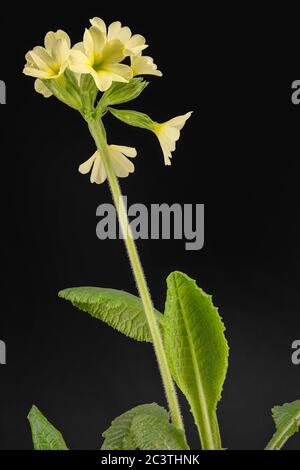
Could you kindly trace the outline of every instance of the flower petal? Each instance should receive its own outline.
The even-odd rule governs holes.
[[[135,148],[133,147],[123,146],[117,145],[111,144],[113,145],[109,145],[109,149],[112,150],[118,151],[129,157],[133,158],[137,156],[137,152]]]
[[[96,84],[97,88],[101,91],[105,91],[110,88],[111,85],[113,81],[113,77],[112,74],[104,70],[101,70],[97,72],[92,69],[91,70],[90,72]]]
[[[53,77],[50,77],[48,72],[42,71],[36,68],[24,66],[23,72],[25,75],[37,78],[44,79],[48,79]]]
[[[79,172],[82,174],[87,174],[91,170],[92,166],[96,159],[98,155],[98,154],[97,150],[90,158],[79,166]]]
[[[49,31],[45,36],[44,40],[44,44],[47,51],[50,52],[54,43],[56,40],[56,36],[55,32],[51,31]]]
[[[93,26],[88,30],[92,39],[93,45],[93,59],[95,64],[97,64],[103,61],[103,51],[105,46],[106,40],[104,33],[97,27]]]
[[[127,53],[135,55],[140,53],[149,46],[145,43],[146,41],[144,37],[138,34],[134,34],[127,43],[126,45],[126,49]]]
[[[131,67],[133,71],[133,76],[142,75],[151,75],[162,76],[162,75],[161,71],[157,70],[157,66],[154,62],[152,57],[147,56],[143,56],[140,54],[135,55],[137,56],[131,56]]]
[[[110,156],[113,169],[115,173],[118,177],[127,177],[130,173],[134,172],[134,166],[132,162],[122,153],[116,150],[110,148],[109,151]]]
[[[25,58],[26,62],[26,66],[32,66],[36,65],[33,60],[33,59],[31,55],[31,51],[30,51],[26,53]]]
[[[38,79],[36,79],[34,83],[34,85],[35,91],[41,94],[46,98],[47,98],[53,95],[51,91],[46,87],[42,80]]]
[[[61,66],[60,67],[64,65],[68,59],[70,52],[70,50],[65,40],[63,39],[58,39],[53,45],[51,50],[53,59],[56,62],[57,66]]]
[[[43,71],[48,72],[49,74],[53,73],[53,69],[54,70],[56,65],[54,61],[50,55],[45,49],[40,46],[36,46],[31,52],[30,50],[30,55],[32,59],[38,68]]]
[[[108,26],[107,40],[110,41],[118,38],[122,26],[121,23],[122,22],[116,21],[112,23]]]
[[[176,142],[180,136],[180,131],[174,127],[169,126],[166,122],[162,124],[158,124],[154,130],[154,131],[158,138],[163,152],[164,157],[165,165],[171,165],[172,152],[176,149]]]
[[[175,142],[179,139],[180,135],[180,131],[177,128],[164,124],[161,129],[161,134],[162,134],[164,138],[168,139],[173,142]]]
[[[55,32],[51,31],[46,34],[44,41],[46,50],[51,52],[54,43],[59,39],[63,39],[66,41],[68,48],[71,48],[71,43],[70,38],[67,33],[62,30],[58,30]]]
[[[164,144],[170,151],[171,152],[175,151],[176,147],[176,141],[175,139],[171,139],[166,133],[160,133],[158,136],[159,140],[164,143]]]
[[[192,113],[193,112],[189,112],[187,113],[173,118],[166,122],[165,124],[168,124],[169,126],[173,126],[180,131],[184,126],[187,120],[191,117]]]
[[[131,31],[129,27],[125,26],[126,27],[122,27],[119,33],[118,38],[123,44],[126,44],[130,39],[132,35]]]
[[[78,50],[84,54],[85,54],[85,50],[84,47],[83,42],[78,42],[80,43],[76,43],[73,47],[72,50]]]
[[[107,28],[105,23],[102,19],[98,17],[93,17],[95,18],[90,19],[90,24],[91,22],[92,26],[98,27],[104,34],[106,37],[107,32]]]
[[[87,56],[91,63],[94,63],[95,59],[94,48],[94,43],[93,38],[89,29],[85,29],[85,30],[83,38],[83,43],[86,56]]]
[[[127,82],[133,77],[133,73],[131,68],[128,66],[124,64],[106,64],[102,67],[105,71],[110,73],[113,81],[123,82]]]
[[[170,166],[171,165],[171,161],[172,155],[170,149],[168,145],[164,140],[159,137],[158,138],[163,152],[164,158],[164,162],[166,166]]]
[[[97,151],[97,156],[94,163],[90,179],[91,183],[101,184],[105,181],[107,176],[106,173],[102,159]]]
[[[116,63],[120,62],[125,58],[124,51],[124,46],[119,39],[115,39],[106,43],[103,49],[102,64],[111,63]]]
[[[69,65],[70,69],[74,72],[81,73],[90,73],[91,71],[91,67],[90,62],[88,58],[84,53],[77,49],[72,49],[70,53],[69,61]]]

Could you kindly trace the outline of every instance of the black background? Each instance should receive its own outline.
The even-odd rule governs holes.
[[[88,177],[78,174],[78,166],[94,152],[93,142],[79,114],[51,98],[47,100],[33,91],[33,80],[21,74],[26,52],[41,41],[48,30],[64,29],[78,43],[90,17],[101,16],[107,23],[118,19],[146,37],[150,46],[148,50],[165,75],[161,79],[153,77],[144,95],[128,106],[145,112],[160,122],[193,109],[194,113],[184,130],[171,167],[164,167],[159,145],[151,134],[124,125],[107,116],[106,123],[111,143],[137,146],[136,172],[121,183],[130,203],[205,203],[205,248],[199,252],[185,251],[183,241],[141,241],[138,245],[155,304],[159,309],[163,309],[165,298],[165,277],[176,268],[195,278],[201,287],[212,294],[225,322],[230,349],[230,366],[218,414],[225,447],[232,449],[262,449],[274,432],[270,410],[272,406],[300,398],[300,368],[291,364],[291,342],[300,337],[298,160],[299,156],[300,108],[291,103],[291,82],[300,78],[300,29],[296,13],[281,18],[281,26],[271,18],[243,11],[229,12],[196,10],[191,1],[177,7],[156,2],[142,4],[137,2],[87,4],[66,7],[48,4],[0,7],[0,78],[7,83],[7,104],[0,107],[1,127],[1,205],[3,265],[0,336],[7,343],[7,365],[0,368],[0,449],[32,449],[31,438],[26,416],[34,402],[63,433],[72,449],[97,449],[101,444],[101,432],[107,428],[113,418],[135,405],[154,401],[165,403],[159,376],[150,345],[135,343],[57,298],[57,292],[64,287],[83,285],[107,286],[136,292],[122,241],[99,241],[95,234],[97,205],[111,200],[107,185],[90,185]],[[200,447],[188,408],[181,396],[189,440],[193,448]],[[286,448],[299,449],[299,435],[292,438]]]

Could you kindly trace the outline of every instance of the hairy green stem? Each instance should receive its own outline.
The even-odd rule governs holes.
[[[142,301],[152,339],[153,344],[161,375],[164,386],[173,424],[178,428],[184,431],[184,427],[182,419],[178,400],[175,387],[168,364],[167,359],[159,326],[155,314],[146,280],[134,240],[131,231],[118,180],[113,170],[108,152],[106,133],[101,119],[95,120],[91,118],[88,122],[90,131],[95,141],[98,150],[102,157],[114,203],[116,207],[122,232],[135,279],[139,294]]]

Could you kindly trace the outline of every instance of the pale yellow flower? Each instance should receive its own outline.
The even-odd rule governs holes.
[[[71,51],[69,65],[71,70],[76,73],[86,74],[90,74],[93,78],[97,86],[100,91],[105,91],[111,86],[112,82],[122,82],[127,83],[132,77],[132,69],[127,65],[119,63],[125,58],[124,50],[124,46],[120,40],[116,39],[108,41],[103,31],[99,27],[93,26],[88,29],[84,32],[83,42],[77,44]]]
[[[29,76],[35,77],[42,80],[49,79],[57,79],[63,74],[68,64],[71,45],[69,36],[63,30],[59,30],[56,32],[49,31],[45,36],[44,43],[45,47],[37,46],[27,53],[25,57],[27,61],[24,68],[23,73]],[[40,84],[39,82],[35,85],[39,90]]]
[[[192,112],[189,112],[184,115],[178,116],[171,119],[163,123],[154,123],[153,127],[153,131],[156,135],[160,143],[163,152],[165,165],[171,165],[172,152],[175,151],[176,143],[180,136],[180,132],[184,126],[187,120],[191,117]]]
[[[129,174],[134,172],[134,166],[132,162],[126,157],[134,158],[137,154],[136,149],[131,147],[114,145],[108,145],[108,149],[111,163],[116,176],[121,177],[127,177]],[[101,156],[97,150],[88,160],[79,166],[79,172],[83,174],[88,174],[91,170],[90,182],[100,184],[106,180],[107,176],[103,161]]]
[[[146,56],[142,56],[142,54],[141,53],[134,56],[131,56],[131,67],[133,72],[133,76],[142,75],[153,75],[161,77],[162,76],[162,72],[158,70],[157,71],[157,66],[154,62],[152,57]]]
[[[132,35],[130,28],[126,26],[122,26],[121,22],[117,21],[110,24],[108,28],[105,23],[101,18],[96,17],[89,20],[92,26],[98,27],[104,34],[108,42],[109,41],[117,39],[121,41],[124,46],[124,52],[126,56],[138,54],[148,47],[146,43],[145,39],[142,35],[138,34]]]

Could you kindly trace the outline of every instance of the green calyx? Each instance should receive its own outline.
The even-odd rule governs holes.
[[[128,83],[124,83],[114,82],[110,88],[103,94],[97,106],[97,114],[99,115],[103,114],[109,106],[120,104],[128,102],[137,98],[148,85],[149,82],[145,81],[142,77],[131,79]]]
[[[122,110],[109,107],[109,111],[115,117],[121,121],[129,125],[136,127],[153,131],[156,123],[147,115],[138,111],[132,110]]]
[[[147,86],[148,82],[141,77],[132,79],[127,83],[114,82],[108,90],[103,93],[100,99],[96,102],[99,91],[92,76],[88,74],[82,74],[80,78],[77,78],[76,74],[67,69],[62,76],[57,79],[51,79],[43,80],[44,85],[51,91],[56,98],[72,108],[80,112],[87,121],[92,116],[97,118],[102,117],[108,110],[110,106],[128,102],[137,98]]]
[[[74,73],[68,70],[67,69],[62,76],[57,79],[51,79],[43,80],[43,82],[48,89],[52,92],[54,96],[67,105],[76,110],[80,111],[83,105],[80,90],[77,79]]]

